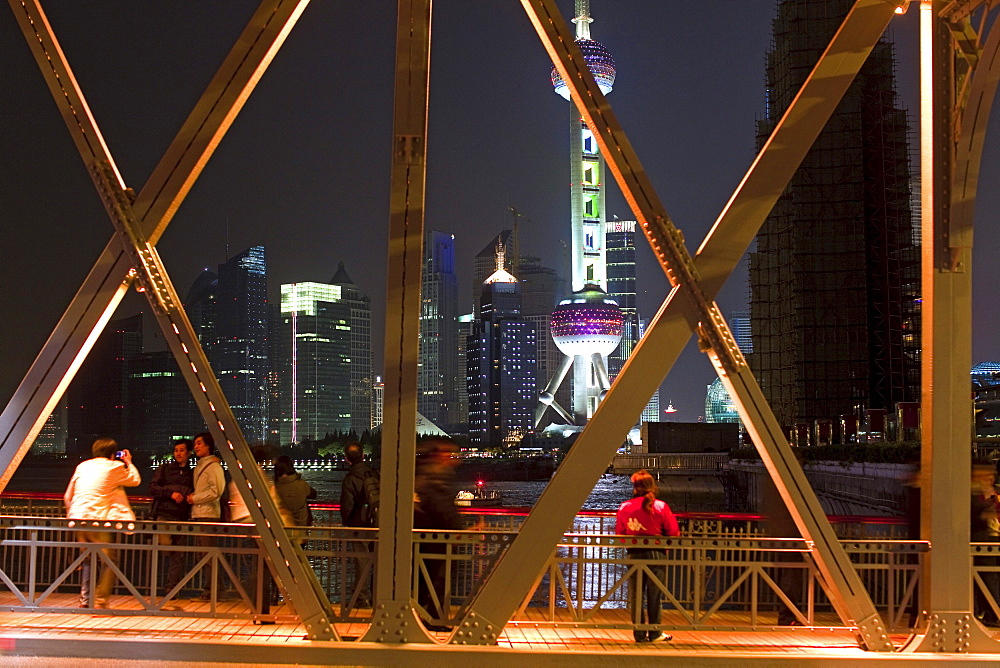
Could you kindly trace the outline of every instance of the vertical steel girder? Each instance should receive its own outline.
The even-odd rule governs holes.
[[[985,135],[1000,73],[1000,30],[993,26],[983,48],[966,9],[940,0],[924,0],[920,6],[922,237],[922,426],[921,537],[931,542],[924,587],[925,627],[907,644],[907,651],[948,652],[997,652],[1000,647],[973,615],[972,570],[968,496],[970,487],[972,403],[968,388],[968,370],[971,366],[972,288],[972,237],[975,197]],[[947,8],[951,7],[963,15],[957,19]]]
[[[480,629],[501,627],[507,622],[554,547],[564,527],[568,526],[620,442],[695,330],[741,412],[742,416],[803,537],[813,545],[813,554],[834,605],[844,622],[858,629],[860,643],[869,650],[893,650],[877,612],[831,528],[717,307],[711,301],[745,252],[762,223],[902,1],[858,0],[722,213],[693,260],[687,253],[681,233],[673,226],[625,136],[589,72],[553,0],[522,0],[523,6],[601,146],[601,150],[674,287],[605,398],[475,599],[452,642],[486,643],[492,635]]]
[[[271,568],[296,607],[310,638],[337,639],[323,590],[297,544],[288,538],[263,475],[254,460],[163,265],[133,203],[132,191],[127,189],[38,1],[18,3],[10,1],[116,231],[116,238],[129,273],[117,282],[126,289],[131,280],[137,278],[206,423],[213,433],[236,486],[246,501]],[[168,204],[167,210],[155,218],[154,236],[159,234],[241,105],[245,95],[232,99],[227,109],[207,109],[203,103],[217,104],[220,92],[211,85],[191,116],[216,129],[207,136],[185,125],[178,138],[189,144],[197,136],[210,141],[198,151],[167,156],[176,159],[185,155],[196,160],[185,170],[177,170],[177,164],[167,166],[168,176],[178,178],[171,203],[155,198],[148,203],[147,215],[155,203]],[[240,91],[248,93],[305,7],[305,2],[265,1],[255,14],[245,34],[261,39],[256,60],[244,74]],[[225,63],[241,69],[231,56],[247,59],[247,45],[238,43]],[[96,337],[115,306],[109,303],[98,323],[91,327],[90,340]],[[224,67],[212,82],[227,84],[234,73]],[[72,372],[65,371],[55,385],[63,388]],[[30,445],[30,441],[20,444],[17,460]],[[73,358],[80,361],[86,354],[84,347]],[[105,266],[103,255],[97,265]],[[213,112],[222,114],[212,121]],[[45,405],[51,410],[52,399]],[[121,288],[114,293],[120,298]]]
[[[382,490],[379,515],[379,545],[377,559],[376,602],[371,625],[363,640],[379,642],[432,642],[415,613],[412,599],[414,482],[416,438],[418,348],[421,282],[423,259],[428,91],[430,66],[431,0],[398,0],[393,145],[391,176],[384,367],[385,379],[382,438],[381,480]]]
[[[149,243],[155,244],[301,13],[308,0],[268,0],[259,7],[131,206]],[[130,285],[130,263],[120,238],[116,233],[108,243],[0,416],[0,492],[4,489],[51,412]],[[56,100],[62,96],[62,80],[71,74],[51,70],[64,60],[38,2],[8,1]],[[86,161],[108,151],[103,145],[91,146],[90,141],[101,142],[100,138],[73,136]],[[77,124],[71,113],[60,106],[67,124]]]

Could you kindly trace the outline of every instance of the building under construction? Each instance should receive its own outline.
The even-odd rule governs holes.
[[[919,240],[916,236],[907,116],[896,100],[893,44],[882,38],[761,229],[750,261],[752,366],[779,421],[786,425],[861,413],[866,408],[894,410],[897,402],[919,400]],[[849,0],[780,0],[766,65],[766,112],[758,127],[758,146],[766,140],[853,3]]]

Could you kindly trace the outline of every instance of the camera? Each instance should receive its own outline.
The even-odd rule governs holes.
[[[114,458],[116,460],[123,460],[125,455],[125,450],[115,451]]]

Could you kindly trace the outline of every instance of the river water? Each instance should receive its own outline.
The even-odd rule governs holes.
[[[596,484],[583,507],[596,510],[614,510],[631,496],[631,484],[627,475],[604,475]],[[502,495],[502,505],[509,507],[533,506],[538,499],[548,481],[493,481],[486,484],[484,489],[499,491]],[[347,471],[300,471],[304,479],[310,483],[318,492],[317,501],[339,503],[341,483]],[[455,484],[456,493],[460,490],[472,490],[475,484],[471,482]]]
[[[21,465],[7,487],[7,491],[63,493],[76,464],[63,461],[55,463]],[[631,496],[631,485],[627,475],[603,475],[595,485],[583,507],[596,510],[613,510]],[[502,505],[508,507],[520,507],[531,506],[536,503],[548,481],[491,481],[486,483],[485,489],[499,491],[502,495]],[[318,492],[317,502],[339,503],[341,483],[347,472],[342,470],[301,470],[302,475]],[[140,486],[128,491],[137,495],[149,495],[148,484],[154,471],[145,468],[141,472],[143,480]],[[459,490],[473,490],[475,482],[467,481],[455,483],[456,494]]]

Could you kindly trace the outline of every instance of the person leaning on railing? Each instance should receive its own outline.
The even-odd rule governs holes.
[[[657,498],[657,487],[655,479],[645,469],[632,474],[633,498],[621,504],[616,515],[616,534],[631,536],[676,536],[680,533],[677,520],[667,504]],[[636,570],[631,579],[631,595],[629,599],[629,607],[632,612],[632,618],[642,624],[658,626],[661,622],[662,604],[662,592],[657,582],[651,576],[642,577],[640,565],[635,565]],[[643,561],[665,561],[667,557],[666,550],[634,547],[627,547],[630,558]],[[657,631],[633,630],[635,642],[650,642],[661,639],[672,640],[672,636]],[[661,582],[665,582],[666,567],[649,565],[649,571]]]
[[[118,442],[109,438],[101,438],[92,443],[92,458],[81,463],[77,466],[65,492],[64,499],[68,519],[89,521],[135,521],[135,516],[125,492],[125,488],[138,486],[141,481],[140,474],[133,464],[129,450],[118,450]],[[117,564],[117,550],[109,547],[102,550],[109,562],[102,570],[94,592],[93,607],[106,609],[116,578],[115,572],[109,564]],[[80,608],[90,607],[91,558],[87,557],[81,565],[82,579],[80,598]],[[113,543],[113,534],[109,531],[78,531],[77,540],[81,542],[100,543]]]

